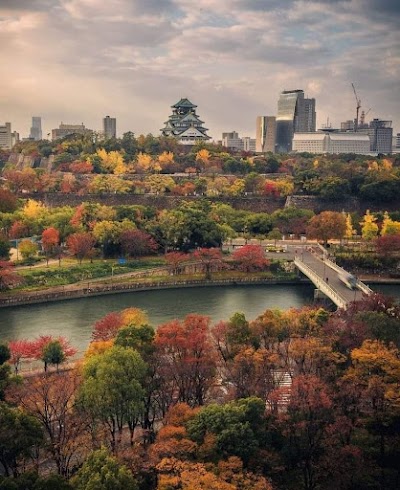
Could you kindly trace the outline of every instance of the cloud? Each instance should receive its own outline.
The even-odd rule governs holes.
[[[25,135],[29,132],[31,114],[41,114],[47,132],[61,122],[84,122],[89,127],[99,130],[102,118],[106,113],[117,117],[119,133],[132,129],[136,133],[157,132],[169,114],[171,105],[184,95],[192,99],[212,136],[218,140],[222,131],[235,129],[246,135],[254,135],[255,117],[260,114],[274,115],[280,91],[284,89],[304,88],[310,96],[317,96],[317,113],[320,124],[328,115],[336,125],[354,115],[354,97],[350,82],[356,84],[365,109],[372,107],[370,115],[393,119],[395,128],[400,131],[399,113],[400,43],[398,29],[393,26],[398,21],[400,1],[384,0],[231,0],[228,4],[219,0],[197,0],[195,9],[191,0],[0,0],[0,21],[1,63],[8,68],[3,71],[0,98],[2,117],[13,122],[13,127]]]

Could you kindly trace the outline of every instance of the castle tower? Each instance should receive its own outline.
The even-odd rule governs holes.
[[[205,133],[208,129],[203,127],[204,122],[200,120],[198,115],[196,113],[197,106],[193,104],[186,98],[182,98],[181,100],[172,106],[172,114],[166,122],[164,128],[161,129],[162,135],[165,136],[175,137],[179,143],[186,145],[193,145],[200,141],[206,141],[211,138]]]

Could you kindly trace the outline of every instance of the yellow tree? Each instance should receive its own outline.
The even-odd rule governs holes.
[[[381,236],[390,235],[395,235],[400,233],[400,222],[396,221],[393,221],[389,216],[388,212],[385,212],[381,230]]]
[[[161,168],[162,169],[171,164],[174,162],[174,156],[173,152],[169,152],[165,151],[158,156],[158,162]]]
[[[233,196],[238,196],[242,195],[245,189],[245,181],[242,179],[236,179],[232,185],[227,189],[227,193]]]
[[[347,239],[352,239],[355,232],[354,228],[353,228],[351,215],[348,213],[347,212],[346,219],[346,229],[344,237]]]
[[[114,340],[112,339],[110,340],[104,341],[102,340],[92,341],[89,345],[86,351],[84,356],[86,360],[91,357],[97,355],[102,354],[109,349],[114,345]]]
[[[34,220],[38,218],[43,215],[46,211],[47,208],[41,203],[32,199],[29,199],[26,203],[23,209],[23,216],[29,220]]]
[[[116,174],[122,174],[126,172],[127,168],[124,163],[123,158],[121,153],[117,151],[112,151],[108,152],[103,148],[97,150],[97,155],[101,161],[101,167],[108,172]]]
[[[176,185],[172,177],[165,175],[151,175],[146,178],[146,185],[149,189],[151,193],[156,194],[164,193],[166,189],[171,189]]]
[[[199,162],[203,169],[205,169],[210,163],[210,159],[211,155],[209,151],[206,149],[202,149],[198,151],[196,155],[196,162]]]
[[[276,186],[281,196],[287,196],[294,193],[294,184],[291,178],[286,178],[284,179],[279,179],[275,181]]]
[[[371,214],[369,210],[367,210],[365,215],[364,215],[363,219],[360,223],[361,226],[362,238],[368,241],[370,241],[376,238],[378,233],[378,226],[376,223],[376,217],[375,217]]]
[[[136,166],[137,164],[137,170],[141,172],[148,172],[150,169],[152,165],[152,156],[145,153],[141,152],[137,155]]]
[[[146,312],[138,308],[132,307],[133,308],[128,308],[122,311],[121,314],[122,318],[123,326],[139,326],[144,325],[149,323],[148,316]]]

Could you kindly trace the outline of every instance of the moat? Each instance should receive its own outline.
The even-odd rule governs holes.
[[[268,285],[212,287],[148,291],[119,294],[51,303],[13,307],[0,310],[0,340],[8,340],[22,338],[32,338],[45,334],[65,336],[81,352],[85,349],[90,339],[92,325],[99,319],[108,313],[130,307],[136,307],[147,311],[151,324],[155,326],[175,318],[181,318],[190,313],[195,312],[210,316],[213,322],[228,319],[235,311],[243,312],[249,320],[254,319],[265,310],[269,308],[287,309],[293,307],[297,308],[313,303],[313,285]],[[400,299],[400,286],[396,285],[374,285],[373,289]]]

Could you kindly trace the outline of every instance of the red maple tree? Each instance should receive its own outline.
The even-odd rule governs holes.
[[[79,261],[81,264],[83,259],[90,256],[93,251],[95,240],[92,234],[83,232],[84,233],[75,233],[69,236],[67,240],[67,246],[72,255],[74,255]]]
[[[175,320],[159,326],[156,335],[155,344],[160,360],[160,373],[165,383],[173,383],[178,401],[185,402],[192,406],[204,404],[208,390],[213,382],[216,368],[216,357],[209,331],[210,321],[209,317],[197,314],[188,314],[183,321]]]
[[[265,269],[269,264],[269,261],[265,257],[263,248],[259,245],[246,245],[234,251],[232,258],[239,264],[239,268],[244,271],[248,272]]]

